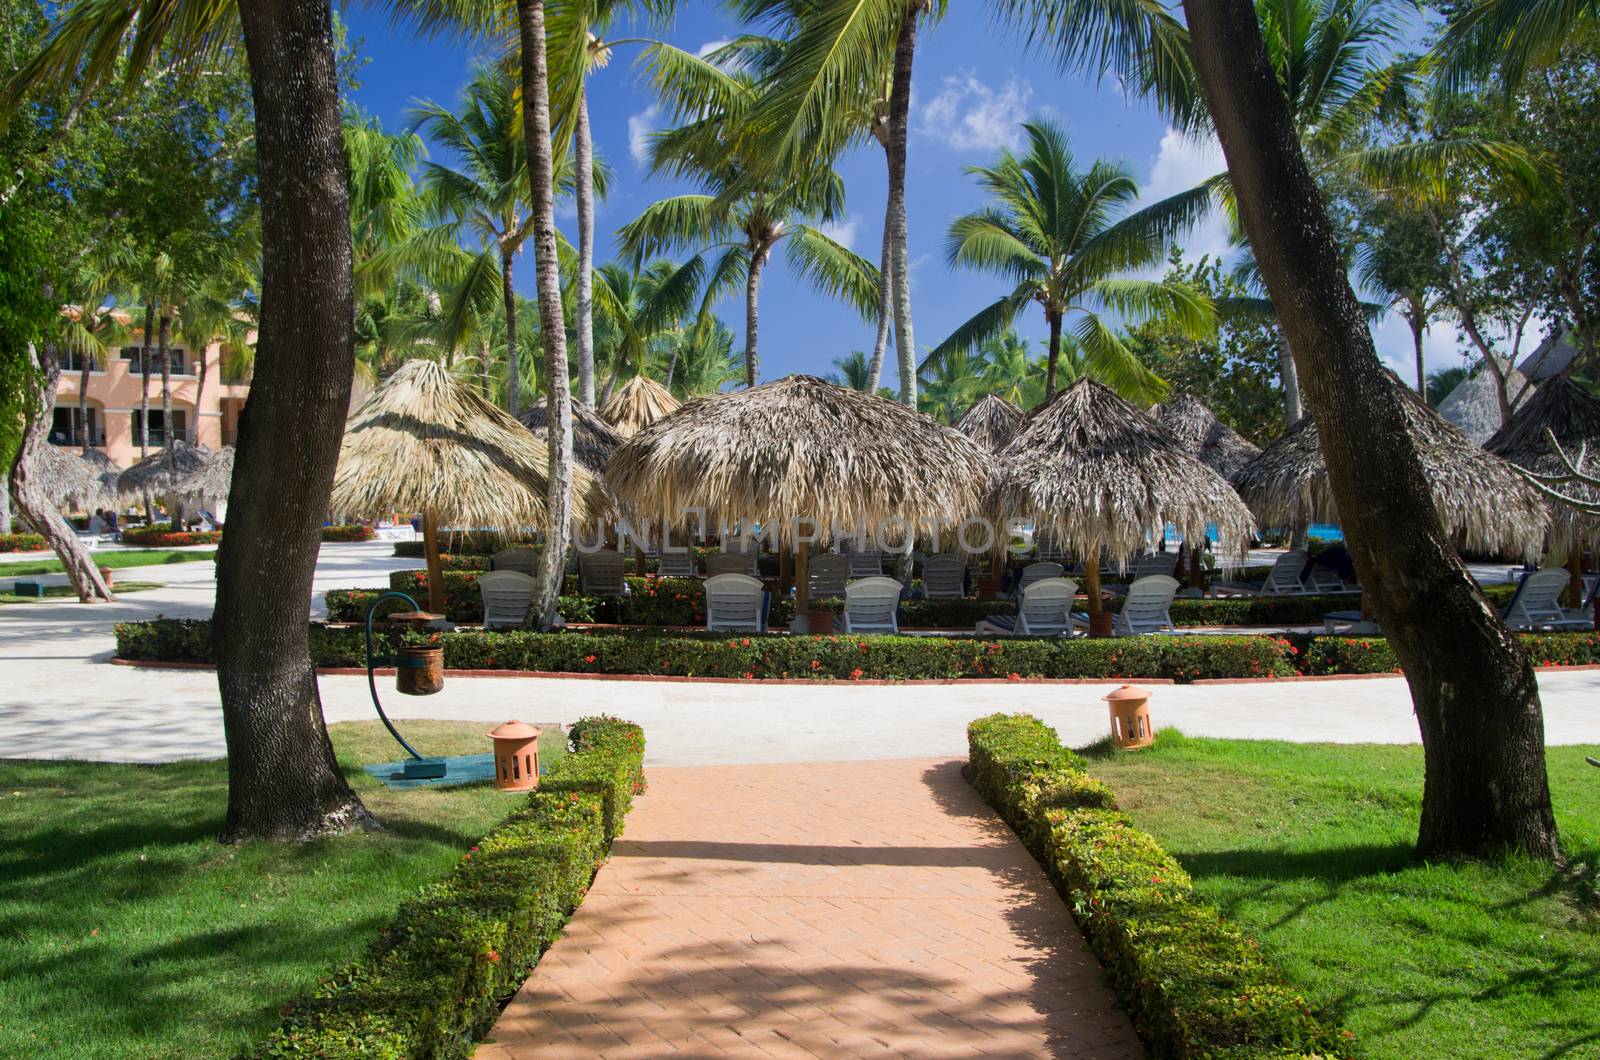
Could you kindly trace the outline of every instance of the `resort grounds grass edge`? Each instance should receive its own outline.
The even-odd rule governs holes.
[[[1135,1026],[1154,1055],[1181,1057],[1345,1057],[1355,1055],[1351,1033],[1322,1020],[1257,947],[1195,893],[1188,874],[1152,837],[1132,826],[1109,787],[1086,775],[1083,759],[1061,745],[1055,731],[1031,716],[995,714],[969,724],[969,760],[964,774],[1032,852],[1067,902]]]
[[[216,555],[215,551],[182,551],[167,549],[144,549],[140,550],[96,550],[90,554],[96,566],[113,570],[214,560]],[[42,559],[0,562],[0,578],[63,572],[60,559],[52,557]]]

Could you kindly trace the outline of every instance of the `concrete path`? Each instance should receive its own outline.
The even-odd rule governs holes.
[[[1029,854],[961,778],[957,761],[655,769],[613,852],[571,923],[503,1014],[477,1058],[654,1056],[674,1051],[696,1056],[971,1056],[982,1055],[1134,1058],[1146,1055],[1064,905]]]

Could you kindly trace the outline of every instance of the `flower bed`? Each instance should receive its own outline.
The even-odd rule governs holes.
[[[158,524],[152,526],[126,529],[121,534],[121,543],[153,548],[173,548],[220,543],[222,530],[202,531],[175,530],[168,524]]]
[[[322,527],[322,541],[327,542],[366,542],[375,539],[375,531],[369,526],[362,524],[336,524]]]
[[[581,901],[637,793],[643,791],[643,732],[638,726],[610,718],[581,719],[572,729],[574,752],[557,762],[525,805],[471,849],[451,873],[407,901],[367,955],[325,981],[310,997],[284,1007],[285,1021],[255,1053],[258,1058],[288,1056],[467,1057],[498,1015],[502,1001],[518,989]]]
[[[1316,637],[1307,639],[1300,652],[1302,670],[1309,674],[1400,673],[1399,663],[1385,638]],[[1518,638],[1531,656],[1535,666],[1600,665],[1600,632],[1520,633]]]
[[[47,548],[46,540],[43,535],[31,533],[20,533],[0,534],[0,553],[41,551]]]
[[[1155,1056],[1342,1057],[1353,1055],[1349,1033],[1324,1025],[1257,947],[1194,893],[1190,877],[1174,858],[1118,811],[1111,789],[1087,776],[1081,759],[1061,746],[1054,731],[1031,716],[995,714],[970,724],[968,780],[1014,829],[1048,873],[1069,905],[1139,1032]]]

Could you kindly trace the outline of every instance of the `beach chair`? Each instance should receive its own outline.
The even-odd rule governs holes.
[[[490,557],[490,571],[513,571],[522,573],[531,577],[535,576],[539,553],[529,549],[504,549]]]
[[[835,631],[854,633],[898,633],[897,613],[902,587],[897,579],[877,575],[852,581],[845,588],[845,612],[835,619]]]
[[[1024,567],[1012,595],[1014,596],[1026,589],[1035,582],[1046,579],[1060,578],[1063,574],[1063,567],[1061,563],[1055,562],[1037,562]]]
[[[1568,621],[1568,617],[1562,609],[1559,598],[1566,588],[1570,579],[1569,573],[1560,567],[1532,572],[1523,578],[1511,600],[1501,612],[1501,617],[1512,630],[1525,630],[1551,628]]]
[[[1036,534],[1034,540],[1035,544],[1034,557],[1036,561],[1052,561],[1061,562],[1067,557],[1059,542],[1049,535],[1045,534]]]
[[[1113,623],[1113,634],[1119,636],[1133,636],[1165,631],[1175,632],[1169,610],[1180,584],[1176,579],[1165,575],[1151,575],[1134,580]],[[1087,613],[1078,613],[1073,616],[1074,624],[1086,629],[1089,621]]]
[[[1262,595],[1303,595],[1309,592],[1303,580],[1303,574],[1310,557],[1304,550],[1290,550],[1279,556],[1258,591]]]
[[[619,597],[627,592],[624,574],[626,560],[618,553],[610,549],[581,555],[579,559],[580,575],[580,592],[587,595]]]
[[[524,624],[533,596],[536,582],[532,576],[515,570],[495,570],[479,575],[478,583],[484,611],[483,626],[489,630],[506,627],[520,628]]]
[[[720,554],[741,557],[744,566],[737,568],[738,572],[754,577],[759,577],[758,555],[759,551],[757,542],[749,537],[726,537],[721,541]]]
[[[976,624],[975,633],[979,635],[1017,635],[1040,636],[1071,635],[1073,630],[1072,608],[1077,590],[1076,582],[1062,576],[1035,581],[1020,593],[1016,613],[1009,615],[992,615]]]
[[[966,563],[959,557],[951,555],[935,555],[925,558],[923,566],[923,592],[926,599],[960,599],[965,597]]]
[[[700,576],[695,554],[692,549],[675,547],[670,550],[661,552],[659,557],[658,574],[662,577],[678,577],[691,578]]]
[[[847,557],[832,553],[810,556],[808,566],[808,585],[810,596],[814,599],[829,599],[843,596],[850,578],[850,562]]]
[[[703,562],[706,577],[711,577],[728,574],[739,574],[753,578],[754,557],[735,553],[708,553]]]
[[[1175,552],[1148,552],[1139,556],[1133,565],[1131,580],[1136,581],[1141,578],[1159,575],[1169,577],[1173,576],[1179,555]]]
[[[880,550],[869,549],[860,551],[851,551],[845,554],[849,562],[849,576],[854,579],[861,579],[881,576],[883,572],[883,554]]]
[[[1600,595],[1600,574],[1589,574],[1582,577],[1584,589],[1579,608],[1574,609],[1564,608],[1562,621],[1553,624],[1555,628],[1589,630],[1595,628],[1594,617],[1597,595]]]
[[[742,573],[727,573],[708,577],[704,583],[706,606],[706,630],[716,632],[766,632],[770,598],[759,579]]]

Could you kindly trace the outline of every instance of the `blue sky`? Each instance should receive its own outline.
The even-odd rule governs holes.
[[[989,5],[951,4],[943,21],[918,36],[907,181],[914,325],[919,354],[1008,288],[998,278],[946,265],[943,249],[948,222],[984,202],[962,167],[991,161],[1002,146],[1017,146],[1020,119],[1047,114],[1067,128],[1081,165],[1100,157],[1119,159],[1133,170],[1150,200],[1187,188],[1222,168],[1215,143],[1194,143],[1174,134],[1148,104],[1126,100],[1115,85],[1060,73],[1050,59],[1030,53],[1012,30],[991,20]],[[614,232],[651,202],[680,188],[648,174],[642,152],[647,132],[658,124],[648,86],[633,61],[638,49],[625,49],[590,81],[591,120],[598,149],[616,172],[610,196],[597,207],[598,262],[614,254]],[[406,124],[408,110],[418,98],[453,104],[468,76],[474,49],[458,44],[422,41],[391,31],[384,17],[359,6],[344,12],[367,60],[353,101],[395,131]],[[870,353],[876,328],[842,304],[815,293],[789,272],[779,250],[765,275],[761,295],[762,378],[770,379],[794,372],[827,373],[833,360],[856,348]],[[874,263],[879,256],[885,189],[884,155],[874,144],[844,157],[837,166],[847,186],[847,216],[832,232]],[[719,7],[692,0],[662,37],[694,51],[734,35],[737,26]],[[1380,353],[1401,366],[1409,363],[1409,333],[1397,318],[1376,328]],[[1429,368],[1460,364],[1453,328],[1435,328],[1428,341]],[[1212,221],[1183,240],[1191,255],[1223,252],[1227,242],[1220,221]],[[718,308],[743,348],[742,292]],[[1045,332],[1042,314],[1029,314],[1019,322],[1019,330],[1042,350]],[[520,260],[519,289],[532,295],[531,249]],[[571,206],[560,208],[560,223],[573,234]]]

